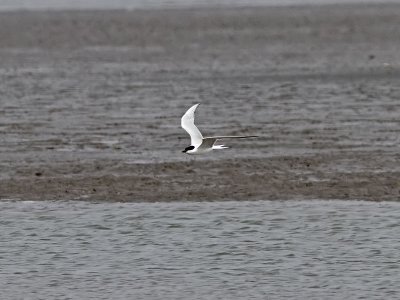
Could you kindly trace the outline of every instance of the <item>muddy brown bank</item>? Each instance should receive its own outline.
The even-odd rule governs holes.
[[[73,199],[107,201],[174,201],[286,199],[329,199],[398,200],[400,196],[399,140],[400,56],[399,5],[335,5],[275,8],[195,9],[157,11],[5,12],[0,15],[0,168],[0,199],[32,200]],[[196,121],[204,134],[255,134],[262,137],[251,141],[231,142],[232,149],[194,159],[180,152],[189,145],[189,138],[179,125],[181,116],[193,103],[202,102]]]

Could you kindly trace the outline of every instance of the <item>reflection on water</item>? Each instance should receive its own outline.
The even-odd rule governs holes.
[[[63,202],[0,202],[1,219],[0,262],[0,299],[282,299],[286,297],[292,299],[392,299],[400,293],[400,249],[399,226],[400,203],[379,203],[322,201],[280,202],[261,201],[256,202],[171,203],[140,204]]]

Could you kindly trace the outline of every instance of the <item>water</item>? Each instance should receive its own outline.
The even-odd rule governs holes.
[[[399,203],[390,203],[322,201],[253,202],[169,203],[129,203],[39,202],[1,202],[0,277],[0,299],[286,299],[394,299],[400,294],[400,272]]]
[[[0,10],[14,10],[25,9],[29,10],[44,9],[126,9],[172,7],[188,7],[219,6],[260,6],[271,5],[275,6],[288,5],[321,4],[344,3],[382,3],[395,2],[398,0],[304,0],[300,1],[296,0],[217,0],[219,1],[211,0],[120,0],[116,1],[102,0],[88,0],[84,1],[76,0],[22,0],[18,1],[12,0],[0,0]]]

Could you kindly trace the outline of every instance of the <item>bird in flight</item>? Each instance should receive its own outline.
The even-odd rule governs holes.
[[[203,137],[201,133],[194,123],[194,115],[195,111],[199,104],[195,104],[185,112],[181,119],[181,125],[184,130],[190,135],[191,141],[191,145],[185,148],[182,152],[189,154],[203,154],[209,152],[213,150],[225,149],[230,147],[222,145],[214,145],[216,141],[221,139],[238,138],[252,138],[258,136],[223,136]]]

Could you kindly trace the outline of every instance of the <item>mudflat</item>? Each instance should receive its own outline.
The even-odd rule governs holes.
[[[214,201],[218,200],[315,199],[400,200],[400,84],[400,32],[399,28],[400,4],[376,5],[342,5],[293,7],[221,8],[117,11],[4,12],[0,14],[0,199],[31,200],[158,201]],[[193,103],[201,103],[196,114],[196,123],[205,135],[260,135],[258,139],[225,141],[233,148],[193,157],[180,152],[191,142],[180,126],[180,117]]]

